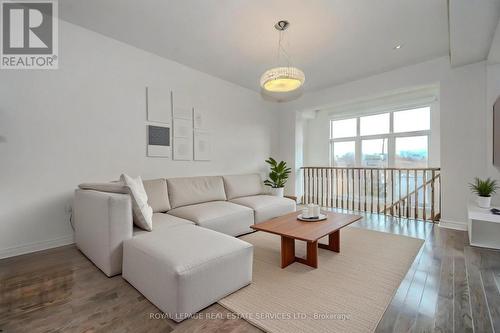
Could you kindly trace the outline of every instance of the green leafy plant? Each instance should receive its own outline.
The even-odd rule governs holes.
[[[489,197],[493,194],[495,194],[499,187],[497,184],[497,180],[493,180],[489,178],[485,179],[487,180],[482,180],[476,177],[473,183],[469,183],[469,184],[471,191],[479,196],[484,197]]]
[[[264,162],[269,163],[270,167],[269,179],[264,180],[264,184],[273,188],[283,188],[285,185],[291,172],[291,168],[287,167],[286,162],[282,161],[278,163],[276,160],[271,157]]]

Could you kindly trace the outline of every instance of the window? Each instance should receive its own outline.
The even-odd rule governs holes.
[[[355,141],[348,141],[346,142],[334,142],[334,161],[335,165],[340,166],[347,167],[351,167],[355,166]]]
[[[343,120],[333,121],[331,125],[331,138],[335,139],[339,138],[352,137],[356,136],[356,132],[357,132],[356,128],[357,126],[356,119],[354,118],[352,119],[347,119]]]
[[[385,134],[390,132],[390,113],[385,113],[383,114],[370,116],[360,117],[360,135],[363,136],[368,135]]]
[[[427,167],[429,154],[430,118],[430,106],[389,112],[344,119],[331,119],[330,124],[330,136],[331,166],[350,167],[357,166],[378,168],[393,167]]]
[[[394,112],[394,132],[398,133],[415,131],[430,130],[430,107]]]
[[[362,140],[362,167],[375,167],[379,168],[388,167],[387,153],[388,151],[388,141],[385,137],[384,139],[378,139]]]
[[[414,137],[397,137],[396,139],[395,156],[396,160],[395,162],[398,167],[427,167],[428,149],[428,136],[416,136]]]

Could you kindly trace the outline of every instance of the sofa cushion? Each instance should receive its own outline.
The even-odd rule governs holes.
[[[163,230],[175,227],[182,225],[195,225],[195,223],[191,221],[184,219],[179,218],[175,216],[163,213],[154,213],[152,216],[152,220],[154,227],[153,232],[158,232],[159,230]],[[134,236],[138,236],[144,234],[150,234],[150,232],[144,230],[139,228],[134,227],[133,234]]]
[[[256,174],[247,174],[245,175],[233,175],[223,176],[224,184],[226,195],[228,200],[240,197],[258,195],[263,193],[262,188],[262,181],[260,175]]]
[[[253,249],[252,245],[239,239],[203,228],[189,225],[181,225],[162,232],[152,232],[140,237],[134,237],[124,243],[123,277],[162,311],[175,321],[180,321],[250,283],[252,276],[252,267]]]
[[[238,198],[231,200],[231,202],[248,207],[254,210],[255,218],[255,223],[259,223],[270,219],[276,217],[281,216],[287,214],[296,210],[296,203],[290,199],[267,195],[258,195],[252,196]]]
[[[152,180],[144,180],[143,182],[144,188],[147,194],[148,199],[148,203],[152,208],[154,213],[162,212],[166,212],[171,208],[170,205],[168,196],[166,179],[154,179]]]
[[[168,193],[171,207],[174,208],[206,202],[222,200],[226,200],[226,197],[222,177],[218,176],[211,176],[207,177],[197,177],[175,178],[167,179],[168,189]]]
[[[148,204],[147,197],[142,180],[140,176],[135,179],[125,174],[121,174],[120,180],[129,188],[132,201],[133,220],[136,225],[141,228],[148,231],[152,231],[152,216],[153,212],[152,208]]]
[[[175,216],[195,222],[197,225],[233,236],[237,236],[243,234],[251,232],[250,226],[254,224],[254,213],[252,209],[225,201],[213,201],[215,202],[210,202],[187,206],[172,209],[167,213]]]

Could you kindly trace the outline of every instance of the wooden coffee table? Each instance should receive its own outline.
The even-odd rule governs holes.
[[[250,227],[253,229],[279,235],[281,236],[281,268],[284,268],[294,262],[299,262],[317,269],[318,265],[318,247],[336,252],[340,252],[340,229],[359,220],[363,217],[358,215],[329,212],[321,212],[327,215],[327,219],[319,222],[306,222],[296,219],[300,212],[294,212],[289,214],[256,224]],[[306,258],[300,258],[295,256],[295,240],[301,240],[307,242],[307,254]],[[318,243],[318,240],[328,235],[329,239],[328,244],[324,244]]]

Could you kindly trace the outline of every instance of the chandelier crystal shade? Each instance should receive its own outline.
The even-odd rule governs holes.
[[[305,80],[305,76],[303,72],[299,69],[294,67],[277,67],[268,70],[262,75],[260,81],[261,87],[268,91],[277,92],[287,92],[295,90],[299,88],[303,84]]]
[[[305,79],[305,75],[303,71],[295,67],[290,66],[290,57],[282,45],[282,35],[289,25],[289,21],[279,21],[274,27],[279,31],[278,54],[277,61],[279,64],[281,52],[283,53],[288,65],[272,68],[266,71],[261,77],[260,84],[263,89],[270,92],[291,92],[301,87],[304,83]]]

